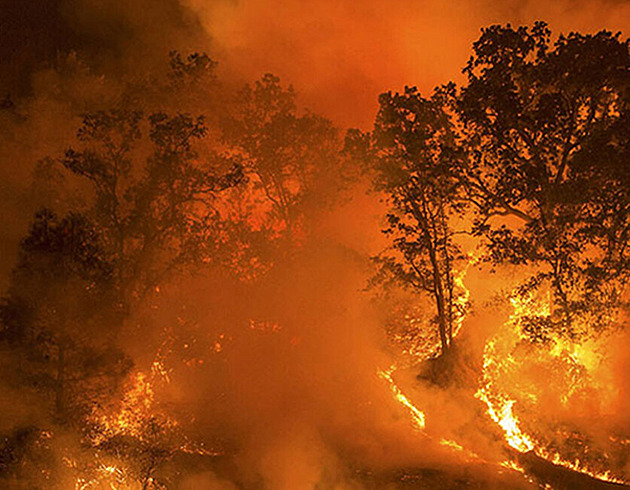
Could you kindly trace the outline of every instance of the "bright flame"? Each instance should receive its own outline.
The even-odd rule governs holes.
[[[522,453],[532,451],[538,456],[552,463],[601,480],[618,483],[629,483],[609,475],[610,471],[602,472],[594,471],[578,459],[571,461],[564,459],[558,452],[547,449],[542,443],[521,430],[519,418],[512,412],[516,402],[497,387],[496,380],[501,373],[516,362],[510,353],[517,344],[525,339],[519,327],[519,321],[522,317],[532,315],[545,316],[550,314],[550,305],[537,303],[531,294],[511,298],[513,311],[502,332],[487,342],[484,350],[482,379],[475,397],[486,404],[489,417],[501,428],[508,445]],[[581,344],[560,338],[554,338],[548,352],[550,356],[578,364],[588,369],[594,369],[600,363],[600,358],[592,345]],[[562,400],[564,405],[567,401],[569,392]],[[515,462],[508,462],[509,467],[514,467]]]
[[[526,452],[534,449],[534,443],[527,435],[523,433],[519,427],[519,420],[513,413],[512,409],[515,401],[502,394],[494,392],[493,379],[490,373],[494,371],[494,366],[496,362],[495,341],[491,341],[485,346],[484,353],[482,384],[474,396],[487,404],[487,412],[491,419],[503,429],[507,443],[515,449],[521,452]]]
[[[404,394],[394,381],[392,375],[395,370],[394,365],[387,370],[378,370],[378,376],[388,382],[395,399],[408,409],[412,417],[412,423],[417,430],[424,430],[426,425],[425,418],[425,414],[411,403],[411,402]]]

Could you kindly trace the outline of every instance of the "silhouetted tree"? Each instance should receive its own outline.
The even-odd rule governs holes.
[[[206,155],[211,162],[204,162],[193,148],[193,143],[203,137],[206,131],[203,119],[181,114],[170,117],[162,113],[151,114],[146,121],[150,146],[147,158],[139,158],[144,118],[139,112],[114,110],[86,114],[78,134],[81,148],[67,150],[61,162],[66,169],[89,182],[94,192],[93,203],[81,213],[73,212],[61,219],[46,209],[38,213],[29,234],[21,243],[19,260],[2,306],[2,339],[19,352],[20,382],[54,398],[54,414],[62,421],[79,416],[130,367],[122,352],[115,347],[118,333],[130,308],[172,275],[216,259],[222,239],[221,218],[213,205],[218,193],[242,181],[241,170],[215,154]],[[225,166],[216,169],[217,161]]]
[[[453,238],[456,233],[454,219],[465,211],[465,203],[462,183],[463,159],[457,132],[450,119],[447,107],[452,96],[452,87],[446,87],[427,99],[422,97],[416,88],[406,88],[403,93],[385,93],[379,97],[380,107],[373,132],[367,135],[351,132],[347,141],[347,149],[369,162],[374,174],[374,188],[384,193],[389,209],[385,234],[391,237],[392,247],[375,258],[380,270],[376,280],[394,279],[430,296],[435,308],[435,322],[438,328],[442,353],[446,352],[452,343],[454,325],[462,313],[454,278],[455,265],[462,253]]]
[[[531,332],[541,336],[548,328],[575,335],[577,326],[588,315],[588,329],[606,325],[611,310],[622,300],[621,290],[629,271],[627,242],[630,223],[629,150],[630,56],[627,42],[605,30],[591,36],[573,33],[552,43],[547,26],[540,21],[531,28],[489,27],[474,45],[474,53],[464,71],[468,78],[459,95],[457,111],[464,125],[471,158],[468,165],[467,183],[470,199],[479,208],[476,231],[487,238],[492,259],[496,262],[527,265],[532,273],[523,286],[524,291],[549,286],[552,293],[552,313],[530,324]]]
[[[397,212],[412,219],[411,223],[391,214],[386,232],[394,235],[394,246],[404,258],[403,263],[390,257],[380,261],[411,285],[434,288],[439,316],[449,311],[448,296],[439,293],[450,289],[450,265],[456,252],[449,252],[451,231],[432,223],[433,216],[448,224],[446,217],[462,211],[464,201],[475,209],[473,232],[485,239],[492,262],[528,266],[529,274],[521,285],[521,292],[551,292],[551,314],[530,316],[522,326],[534,339],[545,339],[552,331],[572,336],[592,332],[611,324],[616,310],[622,305],[630,265],[627,245],[630,228],[630,193],[628,165],[630,158],[630,61],[629,44],[606,30],[590,36],[574,33],[551,42],[549,28],[540,21],[530,28],[493,26],[484,30],[464,71],[468,80],[458,91],[453,84],[438,90],[430,100],[422,99],[415,89],[406,89],[405,94],[384,94],[365,158],[376,159],[387,172],[380,171],[376,186],[385,191]],[[431,261],[432,249],[445,251],[427,270],[418,260],[426,252]],[[436,272],[433,286],[425,279]]]
[[[265,197],[271,204],[271,218],[285,229],[289,236],[297,231],[306,206],[313,203],[313,196],[317,195],[320,200],[339,174],[339,143],[336,129],[329,120],[315,114],[298,112],[296,101],[296,95],[292,87],[283,88],[277,76],[267,74],[252,87],[248,85],[239,93],[236,104],[225,123],[225,142],[239,152],[246,172],[253,176],[252,181],[255,190],[262,191]]]
[[[91,213],[104,238],[105,248],[112,264],[121,308],[126,310],[130,303],[143,297],[171,274],[213,260],[221,238],[221,218],[215,207],[215,199],[219,193],[240,183],[243,177],[241,169],[215,151],[202,156],[195,151],[194,144],[205,136],[207,130],[203,118],[182,114],[171,116],[161,113],[150,114],[147,121],[151,152],[144,162],[133,153],[142,142],[141,124],[144,120],[140,113],[119,110],[86,114],[77,136],[83,147],[79,150],[69,149],[62,160],[63,165],[72,172],[88,180],[93,186],[96,197]]]
[[[30,232],[21,242],[18,262],[13,274],[10,288],[0,310],[2,317],[1,339],[10,346],[15,357],[16,380],[20,385],[37,391],[45,400],[50,396],[54,402],[52,412],[60,422],[68,422],[71,414],[78,416],[87,411],[90,405],[108,396],[130,366],[130,362],[115,345],[116,331],[112,327],[111,313],[115,310],[115,297],[111,286],[113,279],[113,268],[103,251],[99,236],[92,224],[83,215],[71,214],[61,220],[51,212],[44,210],[37,213]]]

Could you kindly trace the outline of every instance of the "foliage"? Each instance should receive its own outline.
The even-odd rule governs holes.
[[[553,310],[547,322],[549,328],[560,329],[570,335],[578,333],[578,324],[588,323],[588,329],[607,326],[609,312],[622,300],[620,291],[629,271],[627,241],[630,224],[630,197],[628,183],[628,114],[630,98],[630,55],[627,42],[605,30],[591,36],[573,33],[552,43],[547,25],[540,22],[528,29],[496,26],[485,29],[465,70],[467,81],[458,98],[457,111],[464,124],[470,157],[466,183],[470,199],[478,208],[477,233],[487,238],[492,260],[496,263],[523,264],[534,272],[523,285],[524,291],[549,287],[553,295]]]
[[[630,56],[628,42],[605,30],[593,35],[571,34],[552,42],[550,30],[541,21],[530,27],[492,26],[473,44],[473,54],[464,71],[468,81],[458,90],[452,83],[437,90],[430,99],[424,99],[413,87],[400,94],[382,94],[373,134],[348,133],[349,147],[360,158],[376,162],[375,188],[386,193],[391,208],[385,233],[391,236],[396,255],[380,255],[381,277],[394,277],[415,288],[429,292],[441,289],[452,290],[452,264],[458,253],[452,242],[452,220],[469,206],[475,211],[472,233],[484,239],[490,260],[495,264],[522,265],[530,272],[520,286],[520,293],[549,291],[552,305],[549,314],[526,320],[523,327],[533,340],[545,339],[551,331],[568,336],[587,335],[613,325],[616,312],[624,303],[624,287],[630,268],[627,243],[630,230],[630,197],[627,164],[629,160]],[[451,309],[437,300],[438,318]]]
[[[373,132],[368,135],[350,132],[347,144],[348,150],[369,161],[373,171],[375,189],[385,194],[389,208],[386,227],[382,232],[391,237],[392,247],[375,258],[380,271],[375,280],[381,281],[393,279],[430,296],[435,308],[435,322],[439,329],[442,352],[446,351],[452,342],[454,325],[462,312],[454,279],[455,264],[462,256],[454,237],[457,232],[455,218],[466,210],[462,184],[463,166],[463,154],[456,129],[449,114],[449,107],[453,94],[451,85],[439,90],[429,99],[423,98],[416,88],[406,88],[403,94],[386,93],[379,97],[380,107]]]
[[[116,314],[116,301],[111,289],[113,267],[104,256],[99,236],[92,224],[83,216],[74,213],[60,220],[51,212],[43,210],[36,215],[32,228],[21,244],[19,261],[14,271],[11,286],[0,310],[3,328],[0,332],[3,341],[11,345],[16,359],[16,374],[23,384],[54,402],[51,413],[62,422],[67,422],[70,413],[77,415],[89,409],[89,404],[110,394],[118,381],[130,367],[130,362],[114,344],[116,330],[110,327]]]
[[[329,120],[312,113],[299,114],[296,103],[296,95],[292,87],[283,88],[278,77],[267,74],[252,87],[247,85],[239,94],[233,113],[225,120],[224,131],[226,144],[234,147],[241,155],[246,172],[251,175],[255,191],[263,193],[265,198],[272,206],[265,225],[272,229],[286,230],[288,235],[303,232],[301,222],[307,206],[315,206],[323,199],[329,198],[340,183],[340,176],[337,131]]]
[[[133,157],[133,152],[141,142],[142,134],[140,124],[145,121],[141,113],[119,110],[85,114],[77,139],[84,145],[80,150],[68,149],[61,163],[72,172],[90,181],[95,191],[96,199],[91,211],[105,238],[106,250],[115,268],[120,300],[126,307],[133,298],[141,298],[171,274],[211,260],[216,252],[221,230],[220,216],[214,205],[217,194],[238,184],[244,179],[240,167],[231,165],[229,159],[215,152],[205,153],[203,161],[193,145],[205,136],[207,131],[203,117],[193,117],[187,114],[168,115],[163,113],[152,113],[146,121],[151,148],[150,153],[143,163]]]
[[[253,87],[245,86],[231,106],[216,76],[216,63],[203,53],[184,57],[173,51],[167,75],[121,80],[111,100],[79,101],[84,111],[75,139],[60,158],[48,157],[38,165],[36,197],[57,212],[43,209],[35,217],[32,228],[21,244],[19,259],[1,306],[0,342],[11,351],[10,365],[16,367],[8,382],[20,393],[31,395],[51,417],[32,429],[34,436],[22,436],[19,424],[4,433],[6,444],[0,448],[0,477],[15,475],[36,458],[37,478],[64,486],[66,476],[72,473],[77,486],[140,482],[143,488],[162,488],[167,480],[162,471],[176,452],[196,451],[168,411],[129,402],[123,392],[132,364],[121,345],[121,339],[132,337],[129,318],[134,314],[134,329],[144,306],[159,304],[158,290],[169,281],[211,267],[246,263],[250,270],[272,267],[259,257],[264,247],[278,251],[277,237],[297,239],[307,232],[304,217],[308,210],[320,209],[339,188],[338,134],[331,122],[320,116],[298,110],[294,90],[283,88],[276,77],[267,75]],[[259,224],[249,220],[250,214],[235,216],[230,211],[251,207],[264,216]],[[75,453],[63,446],[63,461],[51,455],[67,436],[77,448]],[[49,460],[37,460],[41,434],[46,434]],[[155,330],[147,315],[141,318]],[[116,401],[122,398],[122,408],[117,411]],[[262,233],[242,233],[258,228]],[[204,109],[207,115],[191,114]]]

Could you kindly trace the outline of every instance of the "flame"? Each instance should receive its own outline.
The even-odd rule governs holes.
[[[197,443],[186,437],[180,424],[158,401],[156,394],[156,388],[171,383],[171,370],[165,364],[171,344],[165,341],[160,348],[147,372],[137,371],[129,379],[127,387],[118,401],[106,406],[95,406],[87,421],[92,428],[86,440],[94,454],[93,459],[79,464],[78,460],[68,457],[64,458],[64,462],[74,473],[80,475],[75,478],[75,489],[81,490],[109,488],[117,490],[149,488],[162,489],[166,487],[155,478],[147,474],[146,469],[138,471],[137,465],[142,464],[142,456],[138,461],[134,460],[134,452],[150,451],[156,444],[160,446],[163,457],[168,458],[176,452],[215,457],[224,453],[206,447],[203,442]],[[127,444],[130,439],[134,440],[132,455],[127,454]]]
[[[128,482],[126,472],[118,466],[97,462],[96,471],[93,471],[91,477],[81,476],[76,478],[75,483],[75,490],[87,490],[91,488],[109,488],[113,490],[119,490],[139,488],[139,486]],[[76,470],[78,466],[77,462],[68,458],[64,458],[64,462],[68,467]]]
[[[464,267],[455,274],[454,281],[456,288],[460,291],[455,300],[455,316],[453,320],[453,339],[459,334],[465,319],[470,297],[470,292],[463,281],[471,265],[476,264],[479,258],[475,252],[470,252]],[[412,417],[413,425],[419,430],[423,430],[426,425],[426,418],[424,412],[417,408],[402,391],[392,378],[393,374],[398,368],[398,364],[393,364],[387,369],[378,371],[378,376],[387,382],[394,397],[397,401],[407,408]],[[416,341],[409,336],[404,337],[397,334],[394,340],[404,345],[401,354],[412,357],[411,365],[416,364],[430,357],[441,348],[438,340],[431,345],[424,345],[418,346]],[[414,319],[409,319],[410,323],[414,324]]]
[[[537,439],[522,430],[520,420],[514,413],[513,409],[517,402],[497,386],[497,380],[501,374],[517,362],[511,354],[514,347],[525,339],[519,327],[519,320],[526,315],[546,316],[550,314],[549,305],[538,301],[530,294],[511,297],[513,311],[502,331],[486,343],[483,355],[483,370],[479,389],[475,392],[475,397],[486,404],[488,416],[502,429],[504,438],[508,445],[521,453],[531,452],[552,463],[601,480],[623,484],[630,483],[612,476],[610,471],[602,472],[594,470],[579,459],[572,461],[563,458],[559,452],[549,449]],[[548,355],[582,366],[588,371],[595,369],[599,364],[601,359],[593,345],[587,342],[582,344],[558,337],[553,339],[553,343],[548,349]],[[563,394],[562,403],[566,404],[571,392]],[[509,467],[514,467],[515,462],[508,462]],[[570,391],[578,388],[571,386]]]
[[[518,343],[525,340],[518,322],[525,316],[548,316],[552,312],[549,303],[539,302],[530,294],[512,296],[510,300],[513,310],[502,333],[489,340],[484,348],[482,377],[475,397],[486,405],[488,417],[500,427],[509,446],[521,453],[533,452],[538,456],[552,463],[604,481],[625,484],[629,483],[611,475],[610,471],[602,472],[595,471],[578,459],[571,461],[565,459],[556,451],[550,450],[532,436],[522,430],[520,421],[514,410],[517,401],[501,390],[496,381],[500,374],[519,362],[510,354]],[[587,371],[595,370],[602,360],[595,347],[587,342],[579,343],[558,337],[554,338],[548,352],[550,356],[585,367]],[[388,369],[379,371],[378,376],[387,382],[395,399],[406,408],[411,416],[414,429],[421,431],[426,427],[425,413],[416,407],[402,391],[392,378],[397,368],[395,363]],[[460,332],[466,316],[470,293],[464,282],[466,274],[470,266],[479,260],[474,254],[469,254],[469,260],[464,268],[456,274],[454,280],[457,287],[461,292],[456,299],[457,313],[454,325],[454,337]],[[479,458],[476,454],[455,441],[442,438],[439,443],[456,451],[468,454],[472,458]],[[416,350],[412,347],[404,350],[402,354],[412,354],[418,362],[430,356],[425,349]],[[516,461],[508,460],[499,465],[525,475],[525,471]],[[576,382],[564,396],[562,402],[566,403],[577,387]],[[536,401],[535,395],[529,394],[531,400]]]
[[[404,314],[406,329],[402,332],[390,332],[392,342],[400,347],[401,359],[397,359],[398,364],[404,363],[405,367],[410,367],[425,360],[439,355],[442,345],[439,337],[434,328],[428,328],[422,319],[417,318],[422,315],[418,312]],[[461,269],[456,271],[453,277],[454,289],[453,310],[453,339],[458,336],[465,321],[470,299],[470,292],[464,281],[470,267],[479,261],[478,251],[473,251],[468,254],[468,258]],[[417,306],[417,310],[421,310],[421,306]]]
[[[502,428],[507,443],[519,452],[526,452],[534,449],[534,444],[530,437],[523,433],[520,428],[519,420],[513,413],[512,409],[515,401],[508,398],[506,395],[496,392],[493,385],[493,378],[490,374],[496,371],[496,340],[491,340],[486,345],[484,349],[483,370],[481,386],[475,394],[475,397],[479,399],[487,405],[487,412],[491,419]]]
[[[545,316],[551,313],[549,304],[540,301],[531,294],[511,296],[512,311],[501,331],[487,342],[484,348],[482,373],[478,389],[474,396],[485,404],[487,416],[501,429],[506,444],[520,453],[531,452],[552,463],[601,480],[624,484],[630,483],[613,476],[610,471],[598,472],[580,459],[569,460],[548,447],[535,436],[524,431],[518,415],[519,398],[509,394],[510,390],[501,386],[500,379],[503,374],[519,367],[519,359],[512,353],[519,344],[528,342],[520,327],[520,321],[526,316]],[[150,367],[149,374],[137,372],[122,398],[119,409],[101,413],[93,412],[93,419],[102,428],[90,441],[95,447],[117,435],[128,435],[142,440],[142,418],[160,413],[155,400],[155,381],[171,382],[170,371],[166,366],[165,344]],[[545,348],[548,356],[583,367],[589,372],[596,370],[601,363],[601,356],[594,341],[580,343],[557,336]],[[105,488],[120,489],[138,487],[121,461],[102,462],[97,460],[89,478],[83,475],[76,479],[75,489]],[[378,377],[386,382],[393,397],[409,415],[414,431],[425,432],[427,422],[425,413],[410,400],[394,380],[394,374],[399,367],[395,362],[389,368],[376,371]],[[470,292],[464,282],[469,267],[478,261],[471,253],[468,262],[453,278],[458,291],[453,329],[454,338],[459,334],[465,320],[469,302]],[[184,438],[177,451],[217,457],[222,452],[205,448],[202,444],[194,444]],[[482,460],[479,456],[455,440],[443,438],[438,443],[471,459]],[[253,330],[276,333],[281,329],[277,323],[251,320],[249,326]],[[431,351],[408,348],[402,354],[411,354],[417,363],[431,356]],[[525,469],[512,459],[501,462],[495,461],[498,466],[527,475]],[[562,403],[567,404],[578,385],[577,380],[563,396]],[[223,348],[224,335],[222,334],[211,349],[219,353]],[[179,426],[176,419],[166,418],[168,429],[174,429]],[[611,441],[624,445],[629,442],[611,437]],[[537,395],[524,393],[535,404]],[[77,465],[69,461],[68,465],[78,470]],[[152,485],[157,488],[159,484],[153,480]]]
[[[447,447],[458,453],[464,454],[469,461],[484,461],[479,455],[472,451],[466,448],[462,445],[456,441],[449,439],[443,438],[438,442],[443,446]]]
[[[116,436],[131,436],[139,439],[143,439],[143,426],[145,419],[155,411],[154,402],[154,390],[148,375],[142,372],[137,372],[133,377],[128,390],[123,395],[118,411],[113,411],[109,409],[104,411],[99,408],[95,408],[92,413],[92,424],[99,428],[94,433],[91,441],[93,445],[97,446]],[[166,423],[171,427],[177,426],[177,422],[169,419]]]
[[[382,379],[387,381],[394,397],[397,401],[407,408],[412,418],[412,423],[416,430],[424,430],[426,426],[425,414],[412,403],[393,380],[392,375],[396,368],[395,366],[391,366],[388,370],[378,370],[378,376]]]

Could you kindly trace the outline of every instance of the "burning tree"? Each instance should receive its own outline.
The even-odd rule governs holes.
[[[430,99],[423,99],[414,88],[399,94],[382,94],[374,132],[365,139],[377,168],[376,188],[385,191],[395,211],[389,215],[387,233],[393,236],[393,246],[404,260],[381,256],[380,264],[408,284],[433,294],[444,347],[448,344],[454,309],[452,266],[458,252],[453,243],[452,217],[470,209],[474,211],[472,234],[484,239],[492,263],[528,266],[527,278],[521,282],[520,293],[550,294],[552,308],[548,314],[523,317],[521,326],[533,340],[543,340],[557,334],[575,338],[613,326],[616,313],[625,301],[625,285],[630,269],[627,243],[630,230],[630,199],[627,165],[630,148],[628,128],[630,72],[628,44],[606,30],[594,35],[571,34],[552,43],[547,25],[539,21],[531,29],[494,26],[484,30],[464,71],[468,82],[458,89],[452,84],[438,90]]]
[[[484,30],[464,71],[468,81],[459,89],[453,83],[439,89],[429,98],[423,98],[415,88],[406,88],[403,94],[383,94],[372,134],[349,133],[348,148],[372,165],[376,189],[383,191],[390,207],[384,232],[392,238],[392,248],[378,257],[379,279],[396,279],[416,290],[432,294],[444,353],[450,343],[449,326],[457,311],[453,265],[461,255],[454,238],[462,221],[472,223],[472,235],[486,246],[487,256],[494,266],[520,266],[524,273],[511,297],[512,313],[500,331],[485,345],[481,381],[476,397],[487,404],[489,417],[503,430],[506,442],[519,452],[532,451],[538,456],[581,473],[609,480],[599,458],[583,443],[584,452],[576,456],[575,448],[555,444],[564,438],[544,435],[537,427],[546,426],[548,433],[560,432],[558,420],[541,412],[540,398],[556,399],[556,418],[567,417],[568,412],[594,408],[585,401],[596,392],[603,400],[609,387],[601,386],[595,376],[600,354],[588,351],[607,342],[601,333],[621,324],[620,312],[627,302],[628,254],[627,244],[630,228],[629,159],[630,43],[605,30],[592,36],[573,33],[553,41],[544,22],[528,28],[494,26]],[[527,379],[527,366],[539,373],[548,370],[548,385]]]
[[[594,399],[602,403],[611,387],[598,380],[596,367],[603,360],[599,351],[609,339],[600,334],[621,323],[619,313],[627,300],[626,284],[628,273],[627,238],[630,225],[628,183],[628,123],[630,68],[629,43],[606,31],[591,35],[573,33],[553,41],[544,22],[529,28],[494,26],[484,30],[465,71],[468,83],[461,89],[456,106],[469,153],[465,182],[469,200],[476,210],[474,231],[486,240],[490,260],[496,265],[518,265],[525,276],[513,294],[511,318],[485,346],[482,382],[476,396],[487,404],[490,417],[503,429],[507,443],[520,452],[530,452],[578,472],[606,480],[615,479],[607,473],[624,474],[609,454],[622,453],[612,437],[602,454],[588,444],[590,426],[575,428],[570,414],[588,410],[590,419],[600,408],[587,403]],[[554,416],[544,413],[540,398],[557,399]],[[545,385],[537,379],[526,381],[528,365],[539,375],[547,370]]]

